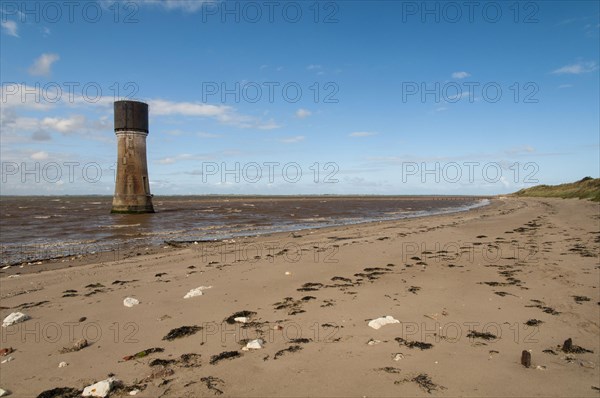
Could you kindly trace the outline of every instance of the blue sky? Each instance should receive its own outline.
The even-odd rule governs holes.
[[[599,47],[599,1],[480,2],[469,9],[466,2],[358,1],[287,2],[109,1],[73,2],[70,10],[64,2],[2,1],[0,70],[2,86],[1,134],[2,194],[113,194],[116,142],[112,122],[112,104],[115,99],[137,99],[150,104],[150,132],[147,143],[151,191],[156,194],[500,194],[541,183],[552,184],[599,176]]]

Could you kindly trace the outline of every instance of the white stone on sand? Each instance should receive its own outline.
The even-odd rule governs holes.
[[[5,327],[10,326],[17,323],[23,322],[31,318],[27,315],[23,313],[19,312],[13,312],[5,318],[4,318],[3,322],[2,327]]]
[[[106,397],[109,393],[112,388],[115,379],[111,377],[111,378],[101,381],[86,387],[83,391],[82,396],[87,397],[87,396],[96,397]]]
[[[126,297],[123,302],[124,306],[132,308],[130,307],[132,307],[139,304],[140,303],[139,300],[135,299],[136,298]]]
[[[243,350],[246,351],[250,350],[251,349],[262,349],[263,347],[263,343],[264,343],[262,339],[256,339],[248,342],[244,348],[243,346]]]
[[[203,295],[203,290],[209,289],[213,287],[211,286],[200,286],[200,287],[193,289],[190,290],[184,297],[184,299],[186,299],[194,297]]]
[[[374,329],[379,329],[383,326],[390,324],[400,323],[400,321],[395,319],[391,316],[384,316],[386,317],[382,317],[371,320],[368,324],[368,326]]]

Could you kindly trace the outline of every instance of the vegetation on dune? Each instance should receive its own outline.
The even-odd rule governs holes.
[[[600,202],[600,178],[585,177],[581,180],[573,183],[567,183],[553,186],[547,185],[540,185],[525,189],[523,189],[513,194],[514,196],[531,197],[551,197],[568,198],[591,199],[589,200]]]

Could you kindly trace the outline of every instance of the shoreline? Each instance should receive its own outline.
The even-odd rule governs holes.
[[[41,272],[90,264],[97,262],[101,263],[123,259],[143,254],[146,255],[155,254],[171,249],[180,249],[195,243],[217,243],[232,240],[263,238],[280,238],[284,236],[305,231],[316,231],[365,225],[373,223],[395,223],[407,220],[432,217],[469,212],[491,206],[496,202],[497,198],[477,196],[480,201],[487,200],[487,204],[474,204],[465,209],[453,209],[441,208],[430,214],[416,215],[410,215],[406,217],[350,222],[328,226],[305,227],[295,228],[283,231],[268,232],[256,234],[248,234],[236,235],[215,239],[202,239],[185,241],[175,240],[163,241],[159,243],[137,244],[129,243],[115,249],[101,251],[90,253],[78,253],[53,257],[43,257],[25,261],[20,261],[8,264],[3,264],[0,270],[0,279],[13,275],[18,275]],[[351,198],[351,196],[340,196],[339,198]],[[415,196],[406,196],[407,199]],[[454,196],[458,198],[465,198],[460,196]]]
[[[214,396],[217,388],[225,396],[483,396],[598,396],[600,323],[598,319],[600,285],[598,203],[577,200],[504,198],[484,207],[461,213],[305,231],[296,237],[284,234],[175,248],[142,255],[2,279],[0,291],[2,317],[19,310],[32,318],[22,323],[3,328],[1,348],[12,348],[12,361],[1,364],[0,387],[17,396],[34,396],[51,388],[68,387],[78,391],[113,374],[123,383],[110,396],[129,396],[130,390],[139,389],[137,396]],[[368,326],[370,320],[389,315],[398,321],[376,330]],[[247,339],[262,338],[264,348],[242,351]],[[86,338],[89,346],[73,352],[63,351],[79,339]],[[165,337],[187,325],[191,334],[170,340]],[[523,349],[531,353],[531,368],[520,364]],[[183,299],[187,292],[203,286],[202,296]],[[128,309],[122,301],[131,296],[140,303]],[[151,348],[163,350],[130,359],[124,359]],[[563,352],[563,343],[570,338],[577,349]],[[230,321],[240,314],[249,318],[247,323]]]

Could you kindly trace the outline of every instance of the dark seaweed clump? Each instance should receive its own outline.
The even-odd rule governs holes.
[[[287,352],[292,353],[302,350],[302,347],[298,345],[294,345],[296,346],[291,346],[285,349],[283,349],[279,351],[274,355],[274,359],[276,359],[283,355]]]
[[[237,351],[225,351],[221,353],[211,356],[209,363],[212,365],[214,365],[220,361],[226,359],[231,359],[236,358],[241,356],[241,354]]]
[[[484,333],[475,331],[472,331],[467,334],[468,339],[469,338],[478,338],[486,340],[492,340],[498,338],[495,335],[487,332]]]
[[[163,339],[164,340],[172,341],[172,340],[192,335],[196,333],[202,329],[202,327],[194,325],[195,326],[184,326],[177,328],[171,330]]]
[[[433,344],[423,342],[415,341],[409,341],[399,337],[395,338],[395,340],[400,344],[405,346],[411,349],[415,348],[419,348],[420,350],[424,350],[429,349],[433,347]]]
[[[58,387],[48,390],[44,391],[37,396],[37,398],[79,398],[83,391],[68,387]]]

